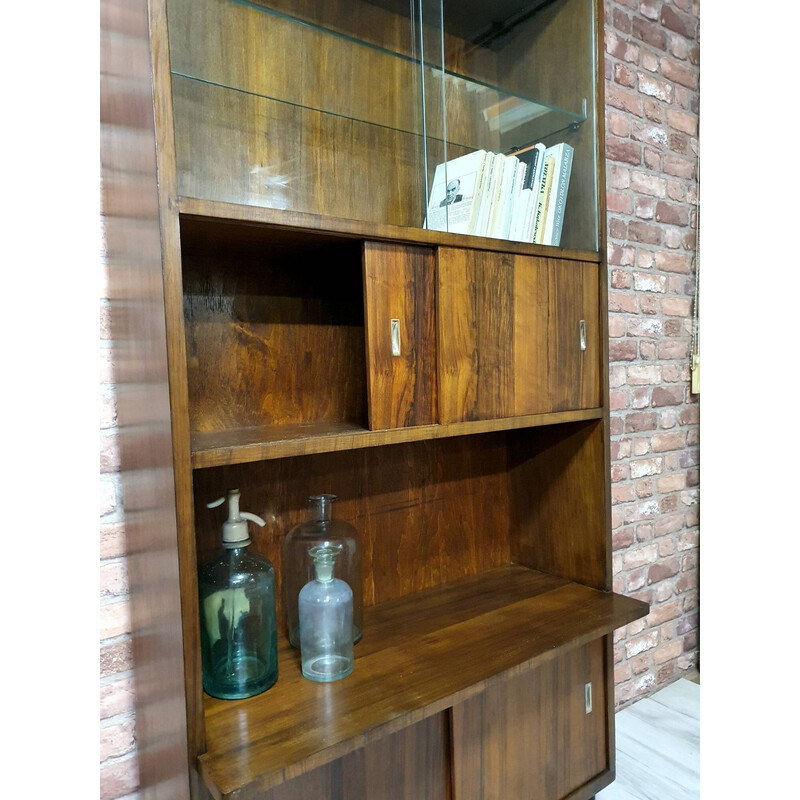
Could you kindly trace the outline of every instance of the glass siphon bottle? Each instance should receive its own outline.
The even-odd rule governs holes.
[[[248,520],[264,526],[264,521],[256,515],[239,511],[240,491],[235,489],[228,492],[229,516],[223,526],[222,543],[223,550],[200,568],[199,575],[200,624],[203,688],[208,694],[221,699],[235,699],[249,697],[267,690],[276,682],[278,674],[274,570],[270,560],[247,549],[250,541],[247,525]],[[225,497],[208,505],[215,508],[225,502]]]
[[[286,621],[287,635],[293,647],[300,647],[298,601],[300,590],[315,577],[314,565],[308,554],[311,547],[329,545],[342,545],[335,562],[335,577],[346,582],[351,588],[353,595],[353,643],[361,640],[363,623],[362,596],[361,551],[357,530],[347,522],[333,518],[332,506],[337,496],[330,494],[321,494],[308,497],[308,519],[293,527],[284,538],[282,569],[283,603]]]
[[[333,577],[334,565],[343,548],[341,544],[311,547],[308,552],[315,571],[315,578],[300,590],[298,601],[302,673],[307,679],[318,682],[332,682],[346,677],[354,670],[353,646],[353,594],[349,584]]]

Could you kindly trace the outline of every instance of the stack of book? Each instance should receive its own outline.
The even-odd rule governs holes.
[[[480,150],[437,165],[427,211],[426,225],[427,229],[476,235],[556,246],[560,244],[564,215],[573,157],[573,148],[564,142],[548,147],[539,143],[507,155]]]

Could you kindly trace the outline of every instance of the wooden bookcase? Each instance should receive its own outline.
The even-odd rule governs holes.
[[[458,20],[445,20],[439,69],[421,68],[406,35],[412,22],[392,0],[315,3],[310,0],[153,0],[149,12],[158,187],[185,682],[187,764],[195,797],[377,800],[516,797],[585,800],[614,779],[612,631],[648,613],[645,604],[612,593],[602,101],[602,4],[588,0],[545,2],[498,46],[470,47]],[[268,521],[253,533],[253,548],[272,559],[280,583],[282,537],[304,514],[308,494],[337,494],[336,514],[360,530],[364,557],[365,626],[352,676],[334,685],[313,684],[301,678],[298,654],[282,640],[278,684],[263,695],[239,701],[217,701],[201,691],[196,568],[217,547],[222,515],[205,504],[236,485],[246,508]],[[508,149],[511,136],[571,141],[576,153],[561,249],[423,229],[425,188],[446,142],[448,159],[480,146]],[[495,91],[495,106],[537,105],[522,131],[482,130],[476,101]],[[435,86],[422,110],[426,125],[405,100]],[[399,320],[401,356],[391,355],[390,320]],[[417,31],[420,46],[431,38],[428,23]]]

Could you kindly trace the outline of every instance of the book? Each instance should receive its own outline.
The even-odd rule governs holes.
[[[518,159],[512,156],[504,156],[503,169],[497,193],[497,202],[492,214],[488,235],[497,238],[507,238],[516,187],[516,179],[517,169],[521,165]]]
[[[547,210],[552,182],[552,176],[555,160],[554,156],[547,156],[543,159],[542,176],[538,192],[534,222],[533,236],[532,240],[534,243],[541,244],[543,240],[546,220]]]
[[[530,189],[522,189],[516,199],[514,205],[512,223],[508,238],[515,241],[530,242],[529,233],[531,210],[531,199],[534,192]]]
[[[488,236],[491,229],[492,216],[499,200],[498,195],[502,179],[505,162],[505,155],[489,152],[489,158],[493,161],[487,179],[486,196],[481,206],[479,217],[474,233],[481,236]]]
[[[551,200],[548,206],[543,239],[542,243],[548,245],[559,246],[563,227],[564,214],[572,165],[574,149],[568,144],[561,143],[548,149],[548,153],[552,152],[555,162],[552,179]]]
[[[515,156],[527,166],[527,171],[525,184],[522,188],[529,189],[538,186],[541,178],[542,164],[542,158],[546,149],[544,143],[537,143],[511,153]]]
[[[485,176],[485,161],[493,155],[483,150],[479,150],[437,165],[429,198],[425,227],[431,230],[446,231],[461,233],[471,233],[480,204],[479,194],[481,178]]]

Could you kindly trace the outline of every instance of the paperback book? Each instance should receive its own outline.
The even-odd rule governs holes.
[[[489,154],[483,149],[437,165],[429,199],[425,227],[431,230],[446,231],[467,234],[473,232],[483,190],[486,162],[491,160],[493,154]]]

